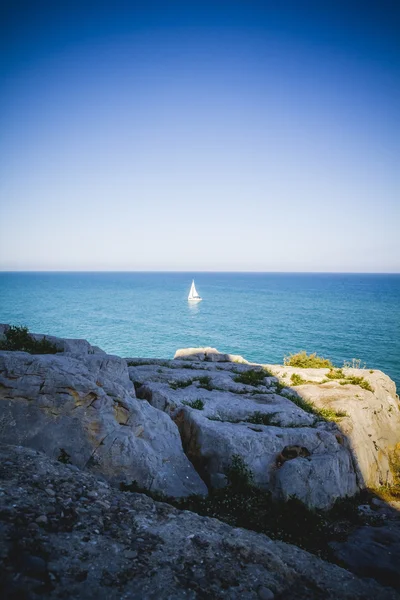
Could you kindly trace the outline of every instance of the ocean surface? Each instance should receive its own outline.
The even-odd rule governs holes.
[[[67,337],[85,338],[108,352],[122,356],[171,358],[179,347],[212,346],[223,352],[239,354],[249,360],[264,363],[282,363],[284,355],[304,349],[329,358],[340,367],[346,359],[359,358],[369,368],[383,370],[400,385],[400,275],[348,274],[226,273],[125,273],[120,272],[94,273],[4,273],[0,274],[0,322],[27,325],[31,331]],[[202,302],[190,306],[187,299],[193,275]]]

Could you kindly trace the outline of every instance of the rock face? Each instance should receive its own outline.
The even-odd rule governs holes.
[[[340,420],[340,428],[349,443],[354,459],[354,464],[359,480],[369,487],[375,487],[392,483],[393,479],[390,467],[390,452],[400,440],[400,419],[399,402],[394,382],[382,372],[377,370],[370,371],[365,369],[343,369],[345,376],[362,377],[371,385],[373,392],[363,388],[358,385],[344,384],[339,379],[320,384],[325,380],[328,369],[305,369],[270,366],[280,378],[284,372],[288,383],[293,372],[301,375],[305,380],[314,382],[295,387],[303,398],[322,408],[332,408],[338,411],[345,411],[348,416]]]
[[[134,387],[129,378],[126,362],[121,358],[100,353],[87,353],[85,345],[77,344],[73,353],[41,355],[31,355],[24,352],[0,352],[0,440],[4,443],[14,443],[40,450],[54,458],[63,455],[79,468],[87,468],[116,483],[136,480],[139,485],[174,496],[183,496],[195,493],[207,493],[207,488],[185,455],[177,428],[167,415],[136,398]],[[71,347],[66,339],[64,347]],[[77,357],[78,348],[84,349]]]
[[[225,473],[234,454],[240,455],[254,474],[255,484],[270,489],[277,498],[297,497],[309,506],[325,509],[331,507],[337,498],[354,495],[361,488],[390,482],[389,455],[399,438],[400,424],[399,404],[393,383],[382,373],[347,369],[345,375],[362,376],[373,386],[374,393],[352,384],[341,385],[339,381],[326,380],[329,369],[302,369],[265,365],[272,377],[258,365],[251,365],[235,357],[236,362],[214,349],[201,348],[178,351],[174,361],[128,359],[129,374],[137,389],[137,394],[158,409],[168,413],[179,427],[185,450],[191,461],[210,487],[220,487],[226,484]],[[317,408],[334,409],[344,415],[338,423],[328,422],[304,410],[304,399],[313,402]],[[308,454],[279,462],[280,453],[288,446],[306,447]],[[307,384],[290,388],[292,372],[300,374]],[[245,376],[250,371],[262,374],[253,381]]]
[[[0,505],[0,583],[4,598],[71,598],[109,600],[124,598],[139,598],[143,600],[193,600],[202,598],[260,600],[363,600],[367,598],[378,600],[399,600],[399,596],[393,589],[382,586],[371,580],[363,580],[292,545],[271,540],[267,536],[229,526],[218,521],[186,511],[179,511],[166,504],[158,503],[143,495],[119,492],[87,473],[51,460],[43,454],[23,447],[0,446],[0,468],[1,484]]]
[[[106,354],[84,340],[67,340],[46,336],[60,350],[56,354],[32,355],[22,352],[0,351],[0,441],[27,446],[44,452],[54,459],[62,455],[79,467],[88,469],[115,483],[136,481],[140,486],[175,497],[207,493],[207,487],[216,488],[226,485],[226,473],[235,455],[239,455],[253,473],[255,485],[271,491],[275,498],[286,500],[293,495],[310,507],[328,509],[340,498],[353,495],[361,488],[390,482],[389,456],[391,448],[398,442],[400,427],[399,403],[392,382],[383,373],[347,370],[346,374],[363,377],[373,388],[373,392],[343,381],[327,380],[328,369],[292,369],[288,367],[254,365],[237,356],[223,354],[212,348],[194,348],[178,351],[174,360],[140,359],[124,359]],[[310,400],[318,407],[343,411],[338,424],[324,419],[305,402]],[[305,383],[294,388],[290,386],[293,374],[300,374]],[[289,448],[301,448],[302,452],[293,454]],[[0,337],[8,327],[1,326]],[[32,334],[37,340],[44,336]]]
[[[363,577],[385,578],[386,582],[400,590],[400,519],[396,522],[390,522],[390,525],[378,527],[365,526],[359,528],[351,534],[345,542],[331,542],[335,557],[347,566],[354,572]]]

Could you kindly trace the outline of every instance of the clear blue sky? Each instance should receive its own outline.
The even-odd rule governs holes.
[[[2,3],[0,119],[0,270],[208,270],[400,272],[400,5],[398,1],[303,1],[203,0],[131,2],[10,0]]]

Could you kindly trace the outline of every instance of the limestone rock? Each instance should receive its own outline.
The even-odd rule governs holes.
[[[372,386],[373,392],[349,383],[342,385],[340,380],[331,380],[325,383],[329,369],[303,369],[270,365],[269,367],[279,376],[285,373],[285,380],[289,382],[292,372],[299,374],[305,381],[314,381],[294,388],[303,398],[313,403],[318,407],[344,411],[348,416],[340,421],[340,428],[344,439],[351,449],[361,486],[376,487],[392,483],[393,479],[390,467],[390,454],[400,439],[400,406],[394,382],[382,372],[377,370],[371,371],[363,369],[343,369],[344,374],[348,376],[362,377]]]
[[[33,355],[22,352],[2,352],[0,354],[0,440],[4,443],[15,443],[43,451],[54,459],[62,455],[80,468],[87,468],[114,482],[137,480],[139,485],[171,495],[177,496],[207,492],[206,487],[184,454],[178,430],[168,416],[136,398],[133,384],[129,378],[126,362],[120,358],[103,354],[83,354],[78,357],[63,354]]]
[[[221,353],[214,348],[208,347],[202,348],[192,348],[178,349],[175,354],[174,359],[202,361],[217,362],[229,362],[248,363],[243,357],[237,355],[233,355]]]
[[[394,586],[400,589],[400,520],[383,526],[366,526],[359,528],[349,536],[347,540],[343,542],[330,542],[336,558],[344,562],[356,573],[361,576],[383,578]]]
[[[349,452],[339,444],[333,434],[322,430],[306,427],[298,427],[290,428],[239,423],[217,422],[208,419],[199,411],[186,407],[176,417],[186,452],[197,469],[212,486],[218,487],[231,461],[233,455],[240,455],[254,474],[254,483],[262,488],[271,490],[277,498],[286,499],[293,495],[309,506],[322,509],[330,508],[337,498],[354,495],[358,488]],[[279,466],[279,458],[284,447],[298,445],[306,448],[310,455],[285,461],[283,465]]]
[[[129,368],[129,374],[137,389],[138,396],[170,415],[179,425],[185,448],[196,467],[211,486],[222,486],[226,480],[224,473],[233,454],[240,454],[254,472],[256,484],[271,489],[276,496],[284,499],[294,495],[313,507],[328,508],[338,498],[354,494],[366,485],[375,486],[391,481],[388,456],[400,437],[400,412],[393,382],[378,370],[373,373],[351,369],[345,370],[346,374],[365,378],[374,388],[374,393],[352,384],[340,385],[340,381],[330,380],[326,382],[329,369],[299,369],[274,365],[237,364],[230,361],[220,362],[224,356],[216,351],[219,360],[214,362],[205,360],[207,349],[190,349],[187,353],[179,350],[179,356],[193,357],[188,362],[176,358],[172,361],[137,363]],[[275,459],[286,445],[301,444],[308,448],[305,438],[310,447],[310,457],[301,457],[286,462],[278,469],[273,468]],[[312,402],[317,408],[328,408],[347,414],[338,424],[324,421],[301,408],[303,399]],[[265,376],[260,385],[241,384],[239,374],[249,370],[260,370],[263,366],[276,377]],[[292,373],[300,375],[308,383],[291,388]],[[314,440],[325,434],[332,442],[318,446]],[[199,400],[203,405],[202,410],[195,410]]]
[[[385,587],[370,579],[360,579],[344,569],[322,560],[292,545],[272,540],[264,535],[232,527],[217,520],[199,516],[188,511],[179,511],[166,504],[156,502],[143,495],[120,492],[100,482],[91,473],[72,470],[71,466],[51,461],[44,455],[25,448],[4,446],[0,450],[0,468],[2,487],[0,510],[2,592],[5,598],[42,598],[44,589],[51,598],[79,598],[83,600],[118,600],[122,598],[139,598],[143,600],[194,600],[198,598],[258,600],[264,598],[307,600],[363,600],[370,597],[376,600],[399,600],[399,595],[391,588]],[[53,485],[57,500],[54,504],[44,490]],[[98,498],[87,502],[90,491],[96,491]],[[47,518],[38,527],[34,521],[42,516]]]

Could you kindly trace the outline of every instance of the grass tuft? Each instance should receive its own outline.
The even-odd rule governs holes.
[[[180,380],[172,382],[169,382],[169,386],[174,390],[188,387],[193,383],[193,380],[189,380]]]
[[[304,350],[294,354],[292,354],[284,357],[284,365],[288,366],[306,368],[333,368],[333,365],[330,360],[319,356],[315,353],[307,355],[309,354]]]
[[[197,410],[203,410],[204,408],[204,404],[203,400],[199,399],[195,399],[197,400],[189,401],[183,401],[183,404]]]
[[[301,375],[294,373],[291,376],[291,383],[294,387],[295,386],[306,384],[308,383],[308,381],[302,378]]]
[[[212,391],[213,388],[211,384],[211,377],[207,376],[203,376],[196,379],[199,383],[201,388],[205,389],[209,391]]]
[[[245,419],[246,423],[258,424],[267,426],[272,425],[276,425],[276,421],[274,419],[277,413],[265,413],[258,411],[256,411],[250,416]]]
[[[255,386],[256,387],[263,384],[265,377],[272,375],[266,370],[264,369],[259,370],[251,369],[237,375],[234,379],[235,382],[247,385]]]
[[[373,392],[374,390],[368,381],[361,377],[351,376],[347,376],[344,380],[340,381],[340,385],[344,385],[348,384],[357,385],[366,390],[369,391]]]
[[[345,376],[342,369],[338,369],[334,368],[330,370],[326,376],[327,378],[332,380],[335,379],[341,379],[345,378]]]

